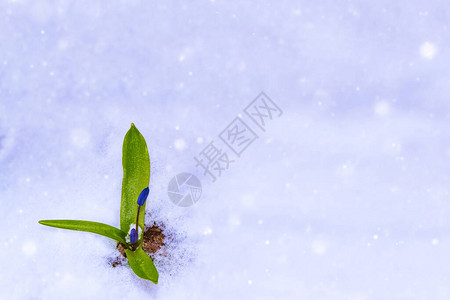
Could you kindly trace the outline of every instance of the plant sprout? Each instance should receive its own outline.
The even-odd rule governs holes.
[[[39,221],[40,224],[53,227],[95,233],[111,238],[123,244],[130,267],[138,277],[151,281],[156,284],[158,283],[158,272],[151,258],[142,250],[145,215],[145,203],[149,193],[150,167],[150,162],[147,145],[144,138],[132,122],[130,129],[124,137],[122,162],[123,166],[123,174],[120,215],[120,229],[114,227],[106,224],[88,221],[72,220],[43,220]]]

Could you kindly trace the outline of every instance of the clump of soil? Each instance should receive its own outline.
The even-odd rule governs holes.
[[[164,241],[165,237],[163,230],[164,228],[154,223],[151,227],[147,227],[144,232],[143,239],[143,250],[151,255],[154,254],[161,249],[161,247],[165,245]],[[126,253],[124,247],[122,243],[118,243],[116,248],[122,255],[115,258],[110,261],[110,264],[114,267],[118,266],[123,265],[126,257]]]
[[[165,245],[164,240],[165,236],[163,233],[161,228],[155,224],[153,226],[146,229],[144,233],[143,242],[143,248],[146,252],[151,253],[156,253],[161,247]]]

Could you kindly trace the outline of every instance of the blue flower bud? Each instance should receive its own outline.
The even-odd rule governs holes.
[[[136,244],[138,238],[138,234],[136,230],[133,228],[130,233],[130,243],[132,244]]]
[[[149,192],[149,188],[147,186],[140,194],[137,201],[137,204],[140,206],[144,205],[145,202],[148,196]]]

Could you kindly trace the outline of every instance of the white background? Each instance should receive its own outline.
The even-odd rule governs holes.
[[[450,204],[450,139],[448,122],[450,110],[449,31],[450,5],[444,1],[242,1],[238,4],[227,1],[0,1],[0,299],[450,299]],[[118,226],[122,172],[121,151],[123,137],[133,121],[147,140],[152,164],[147,219],[167,224],[166,234],[172,238],[165,255],[156,259],[161,281],[157,286],[137,278],[128,267],[111,268],[107,260],[116,256],[115,242],[92,234],[60,230],[39,225],[39,219],[83,219]],[[266,132],[257,131],[259,137],[215,183],[202,176],[203,195],[197,204],[187,209],[172,205],[166,193],[168,181],[179,172],[201,173],[193,158],[211,141],[219,141],[217,135],[263,90],[283,109],[283,115],[268,124]]]

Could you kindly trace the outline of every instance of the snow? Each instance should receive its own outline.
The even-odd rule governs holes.
[[[436,52],[436,48],[433,44],[429,42],[426,42],[422,44],[420,48],[420,52],[423,57],[428,59],[432,59],[435,56]]]
[[[186,141],[185,143],[184,139],[179,138],[174,141],[174,145],[175,149],[179,150],[180,151],[184,150],[186,146]]]
[[[450,207],[449,62],[449,4],[438,1],[267,1],[231,3],[219,0],[182,2],[116,1],[40,1],[19,0],[0,2],[0,238],[0,299],[449,299]],[[82,219],[118,226],[122,174],[121,155],[123,138],[132,121],[147,139],[152,165],[146,222],[166,223],[167,253],[154,258],[161,277],[158,285],[138,279],[128,267],[112,268],[108,262],[118,254],[113,241],[92,234],[61,230],[38,225],[39,219]],[[228,149],[219,136],[238,115],[258,136],[239,157],[228,150],[232,163],[214,183],[193,160],[212,142],[224,151]],[[172,178],[183,171],[197,175],[202,185],[201,199],[190,207],[178,207],[169,200],[166,187]],[[283,111],[280,117],[276,113],[263,130],[243,111],[262,91]]]

